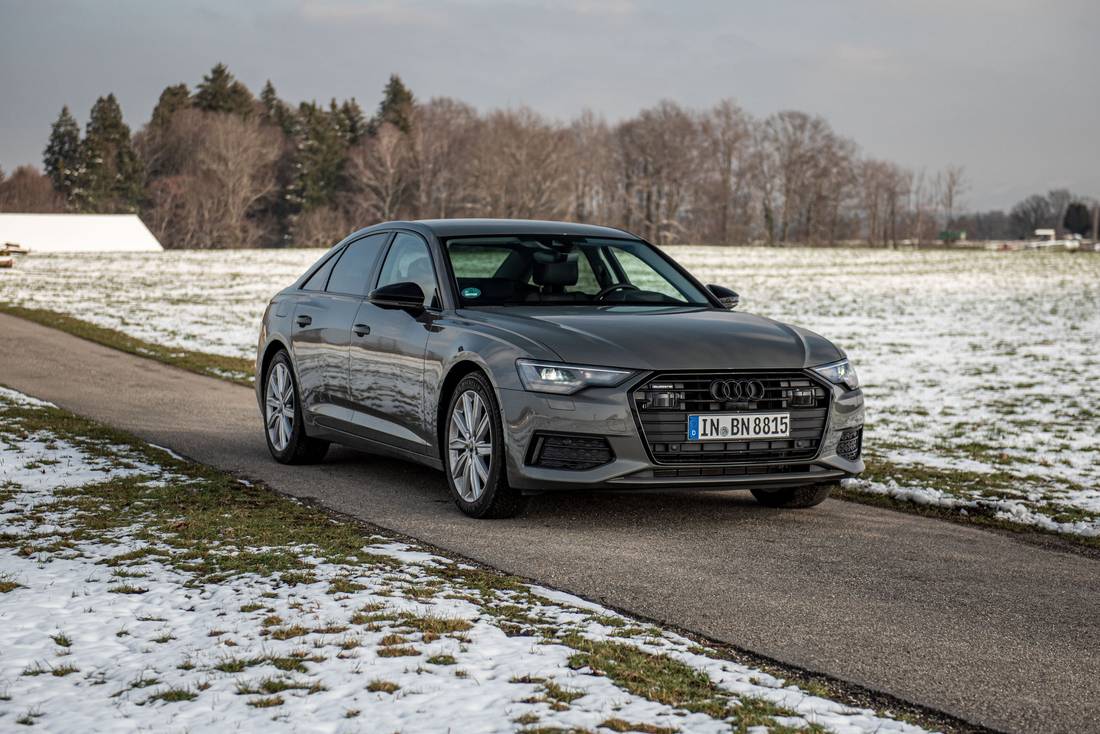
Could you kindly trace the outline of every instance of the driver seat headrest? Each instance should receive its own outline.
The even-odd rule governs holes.
[[[578,281],[579,274],[577,253],[535,253],[532,279],[536,285],[556,287],[575,286]]]

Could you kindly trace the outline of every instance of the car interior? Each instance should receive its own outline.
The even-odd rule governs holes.
[[[505,244],[497,240],[491,246],[474,242],[449,243],[448,250],[455,269],[458,286],[464,305],[488,306],[510,304],[560,304],[629,303],[682,304],[686,302],[654,290],[646,290],[633,283],[610,246],[569,242],[517,240]],[[493,274],[487,277],[479,274],[489,272]]]

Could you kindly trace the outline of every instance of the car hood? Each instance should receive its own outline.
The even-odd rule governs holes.
[[[462,309],[461,316],[491,329],[512,335],[518,347],[535,341],[558,355],[563,362],[657,370],[720,369],[799,369],[843,359],[844,354],[828,340],[810,331],[751,314],[699,307],[649,307],[621,306],[604,308],[540,306]]]

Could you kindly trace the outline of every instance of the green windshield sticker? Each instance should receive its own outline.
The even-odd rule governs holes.
[[[465,298],[478,298],[481,294],[481,290],[475,287],[468,287],[463,289],[461,294]]]

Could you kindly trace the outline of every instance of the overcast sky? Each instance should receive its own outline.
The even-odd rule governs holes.
[[[971,185],[964,202],[970,207],[1008,207],[1027,194],[1060,186],[1100,198],[1100,100],[1095,73],[1100,64],[1100,13],[1094,0],[805,0],[654,0],[447,0],[416,2],[353,0],[198,0],[193,2],[0,0],[0,165],[7,171],[27,162],[40,166],[49,126],[65,103],[83,124],[96,96],[114,91],[133,130],[145,123],[162,88],[173,82],[195,83],[219,60],[256,93],[268,77],[287,101],[355,97],[370,113],[390,72],[398,72],[420,99],[443,94],[486,108],[524,104],[564,121],[587,106],[614,122],[664,98],[698,108],[730,96],[757,117],[788,108],[824,115],[837,131],[854,139],[867,154],[930,170],[954,163],[965,166]]]

